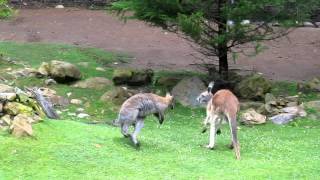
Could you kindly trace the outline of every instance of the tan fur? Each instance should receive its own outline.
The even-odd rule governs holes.
[[[215,139],[216,131],[218,130],[221,123],[224,118],[228,120],[230,128],[231,134],[231,138],[232,144],[230,146],[234,148],[235,154],[237,159],[240,159],[240,147],[237,138],[237,123],[236,121],[237,113],[239,109],[239,102],[237,98],[231,91],[224,89],[216,92],[211,98],[208,102],[207,107],[207,116],[205,120],[204,121],[204,125],[210,124],[210,142],[207,148],[213,149],[215,144]],[[208,92],[203,92],[201,97],[207,96],[208,98]]]

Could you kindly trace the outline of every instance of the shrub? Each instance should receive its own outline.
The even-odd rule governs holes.
[[[0,19],[8,18],[9,17],[13,14],[13,10],[8,4],[7,0],[0,0]]]

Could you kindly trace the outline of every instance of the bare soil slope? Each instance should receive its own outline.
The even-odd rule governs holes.
[[[119,52],[130,53],[135,57],[129,66],[142,67],[151,67],[157,69],[181,70],[190,69],[196,69],[191,65],[197,61],[194,57],[197,53],[186,40],[180,38],[175,34],[169,33],[159,28],[149,26],[142,22],[135,20],[131,20],[125,23],[118,18],[103,11],[94,11],[82,9],[71,9],[21,9],[17,18],[9,21],[0,21],[0,41],[42,42],[55,43],[63,43],[101,48],[106,50]],[[254,57],[240,57],[236,65],[246,66],[263,73],[270,79],[285,80],[303,80],[310,79],[315,76],[320,76],[320,29],[312,28],[299,28],[289,35],[289,40],[285,38],[278,41],[265,43],[270,47],[260,54]]]

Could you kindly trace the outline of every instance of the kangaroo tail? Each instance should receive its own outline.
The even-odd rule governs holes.
[[[238,141],[237,132],[237,125],[236,114],[232,116],[229,119],[229,123],[231,131],[232,140],[232,144],[235,152],[236,159],[240,160],[240,146]]]
[[[100,121],[86,122],[86,124],[97,125],[106,124],[111,126],[118,127],[121,125],[117,123],[119,122],[116,120],[112,120],[114,121]]]

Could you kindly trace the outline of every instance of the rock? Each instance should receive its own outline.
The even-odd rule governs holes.
[[[152,70],[151,69],[141,70],[123,69],[116,69],[113,74],[113,78],[112,79],[115,85],[119,85],[124,84],[136,86],[144,85],[148,84],[152,82],[153,74],[154,74]]]
[[[94,78],[90,78],[83,81],[80,81],[74,84],[73,87],[82,88],[87,88],[100,90],[112,85],[112,82],[108,79],[101,77],[92,77]]]
[[[317,111],[320,112],[320,100],[315,100],[317,101],[310,101],[306,103],[305,104],[306,107]]]
[[[282,113],[280,114],[279,114],[269,118],[274,124],[283,125],[288,123],[292,121],[297,115],[289,113]]]
[[[15,100],[17,96],[16,93],[0,93],[0,101],[11,101]]]
[[[203,82],[202,80],[197,77],[193,77],[189,78],[185,78],[181,81],[172,89],[172,93],[175,99],[176,100],[182,104],[182,105],[187,106],[195,107],[200,105],[199,102],[196,101],[197,96],[201,93],[206,90],[207,87],[206,86]]]
[[[76,111],[76,113],[80,113],[84,112],[84,109],[82,108],[77,108]]]
[[[80,113],[76,116],[79,118],[86,118],[91,116],[89,115],[84,113]]]
[[[133,75],[130,80],[127,84],[129,85],[138,86],[150,84],[152,81],[154,73],[153,70],[149,69],[145,69],[147,70],[137,70],[133,71]]]
[[[271,83],[260,75],[259,74],[255,74],[255,75],[244,78],[241,82],[236,85],[235,90],[236,94],[243,98],[247,99],[258,100],[262,100],[265,96],[266,93],[270,92],[271,88]]]
[[[130,80],[133,75],[133,71],[129,69],[116,69],[113,74],[113,78],[112,79],[114,83],[114,84],[118,85],[122,84],[126,84]]]
[[[136,92],[132,90],[128,90],[127,88],[121,87],[117,87],[113,89],[112,90],[105,93],[100,97],[100,100],[103,102],[112,102],[118,105],[122,104],[125,100],[137,93],[138,92]]]
[[[289,102],[289,104],[288,102],[286,106],[289,107],[293,107],[298,106],[298,102]]]
[[[4,103],[0,102],[0,115],[1,117],[1,113],[3,112],[3,104]]]
[[[12,120],[10,116],[11,115],[5,115],[1,117],[0,120],[3,121],[6,126],[10,126],[12,122]]]
[[[21,115],[16,115],[18,116],[15,116],[12,122],[12,124],[10,128],[12,130],[12,134],[16,137],[21,137],[27,135],[32,136],[33,132],[31,124],[27,121],[29,120],[25,117]]]
[[[295,106],[291,107],[288,107],[281,109],[282,112],[287,113],[293,114],[301,117],[305,117],[307,114],[305,110],[304,110],[302,106]]]
[[[312,80],[308,81],[305,83],[298,83],[297,86],[298,90],[302,91],[303,92],[320,92],[320,78],[313,78]]]
[[[241,114],[240,118],[240,122],[247,125],[251,125],[262,124],[266,122],[266,116],[258,113],[253,109],[249,109],[247,110],[243,113]]]
[[[240,109],[242,110],[251,109],[249,108],[256,109],[257,109],[265,105],[261,102],[253,101],[244,101],[246,102],[241,102],[240,105]]]
[[[38,89],[40,90],[42,95],[46,97],[50,97],[49,98],[56,95],[57,94],[55,90],[48,88],[42,87]]]
[[[281,97],[277,99],[277,106],[282,106],[282,107],[286,106],[286,102],[284,98]]]
[[[21,69],[20,69],[10,72],[10,74],[17,78],[24,77],[42,77],[44,76],[35,69],[31,68],[23,68]]]
[[[17,102],[7,102],[4,107],[4,111],[5,113],[10,115],[25,114],[32,115],[33,113],[33,109],[30,107]]]
[[[176,77],[160,77],[158,80],[157,78],[156,85],[160,86],[164,86],[165,87],[170,88],[174,86],[180,81],[181,81],[182,78]]]
[[[105,72],[106,70],[105,69],[101,67],[97,67],[96,70],[98,71]]]
[[[303,26],[306,27],[313,27],[314,29],[315,25],[313,23],[309,22],[303,22]]]
[[[265,104],[269,104],[276,105],[277,104],[277,100],[275,96],[273,94],[269,93],[265,94]]]
[[[77,65],[84,67],[89,67],[89,62],[81,62],[77,63]]]
[[[81,105],[83,102],[79,99],[71,99],[70,103],[76,105]]]
[[[299,96],[297,95],[293,96],[288,96],[284,98],[288,103],[292,102],[299,103]]]
[[[0,93],[14,93],[15,92],[14,88],[5,84],[0,84]]]
[[[72,95],[72,92],[69,92],[66,94],[68,98],[69,97]]]
[[[69,105],[70,103],[69,99],[66,98],[62,96],[56,95],[52,95],[54,96],[48,97],[48,100],[55,106],[60,106],[64,107]]]
[[[53,79],[46,79],[44,83],[46,83],[44,84],[48,86],[53,85],[58,83]]]
[[[46,76],[48,76],[50,73],[50,67],[49,63],[45,62],[43,62],[38,69],[38,72],[43,75]]]
[[[64,7],[64,6],[60,4],[61,5],[56,5],[55,8],[58,9],[63,9]]]
[[[49,65],[49,75],[58,82],[63,83],[68,83],[77,80],[81,79],[81,73],[79,69],[74,65],[70,63],[61,61],[57,61],[53,60]]]
[[[276,114],[280,111],[273,105],[269,104],[265,104],[265,109],[268,114]]]
[[[69,116],[76,116],[76,113],[72,113],[70,112],[66,114]]]

